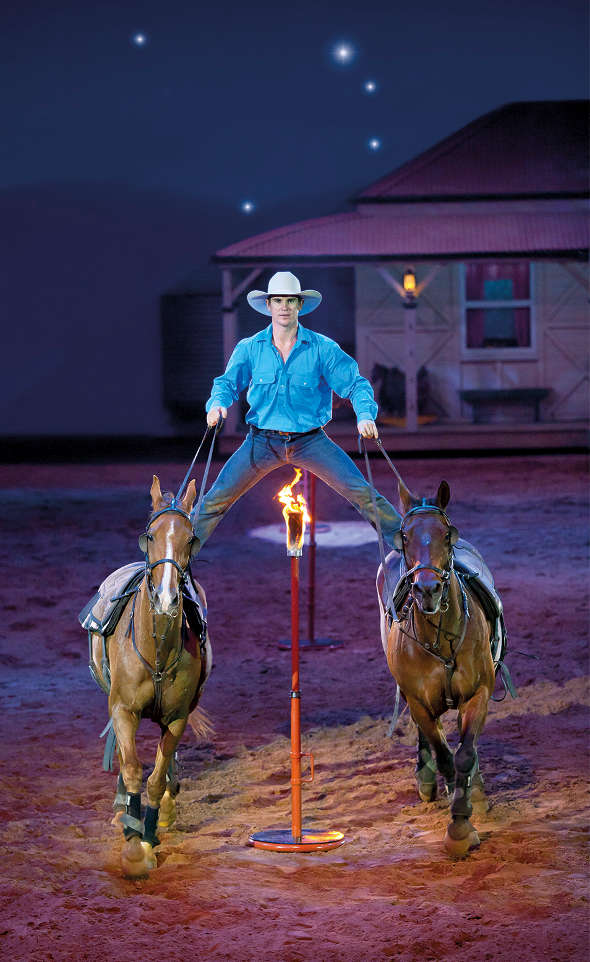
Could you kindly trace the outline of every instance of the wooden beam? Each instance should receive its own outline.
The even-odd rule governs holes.
[[[232,270],[225,267],[222,271],[222,311],[223,341],[224,367],[227,364],[237,341],[237,313],[235,309],[232,286]],[[237,407],[235,403],[229,408],[225,430],[232,434],[236,432],[238,417]]]
[[[406,431],[415,432],[418,426],[417,383],[416,338],[416,305],[405,306],[405,371],[406,403]]]
[[[387,285],[394,289],[402,298],[406,295],[403,288],[396,279],[392,276],[387,268],[380,266],[376,268],[377,273],[380,275]]]
[[[578,266],[572,264],[563,262],[561,265],[564,270],[581,286],[582,286],[586,294],[590,294],[590,282],[589,277],[576,267]]]
[[[253,270],[234,288],[233,288],[231,293],[233,304],[235,304],[236,300],[251,283],[262,273],[263,269],[262,268]]]

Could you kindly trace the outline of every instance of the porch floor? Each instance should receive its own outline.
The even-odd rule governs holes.
[[[555,422],[495,422],[480,424],[466,422],[421,424],[416,432],[409,432],[402,428],[378,423],[379,433],[386,449],[400,452],[501,451],[546,450],[569,449],[590,450],[590,427],[588,422],[580,420]],[[342,421],[334,420],[327,426],[327,433],[349,454],[358,454],[356,424],[352,421]],[[223,433],[218,440],[218,451],[228,455],[244,437],[244,431],[233,434]]]

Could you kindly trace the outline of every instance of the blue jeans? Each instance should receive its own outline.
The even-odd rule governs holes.
[[[195,535],[202,547],[224,515],[239,498],[270,472],[284,465],[289,465],[309,470],[352,504],[375,529],[375,520],[370,486],[349,456],[321,430],[298,438],[283,440],[277,437],[270,437],[252,431],[236,452],[228,459],[215,482],[203,500],[198,518],[191,516]],[[400,526],[400,514],[379,492],[374,493],[384,539],[393,548],[393,536]]]

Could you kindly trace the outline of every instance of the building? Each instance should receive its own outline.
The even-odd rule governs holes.
[[[218,251],[215,258],[222,271],[224,357],[228,357],[238,337],[237,299],[277,269],[299,270],[309,287],[308,271],[349,270],[354,291],[354,349],[362,372],[368,376],[400,369],[406,388],[406,418],[385,418],[400,447],[418,448],[557,446],[586,443],[589,405],[588,220],[588,101],[512,103],[486,114],[360,192],[352,211],[295,223],[247,239]],[[421,416],[419,392],[420,375],[427,383],[426,412]],[[416,278],[416,297],[404,290],[404,274],[407,287]]]

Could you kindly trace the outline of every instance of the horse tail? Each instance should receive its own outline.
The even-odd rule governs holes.
[[[210,740],[214,733],[215,729],[211,718],[207,711],[198,705],[190,714],[188,718],[188,722],[198,742],[202,740],[206,741]]]

